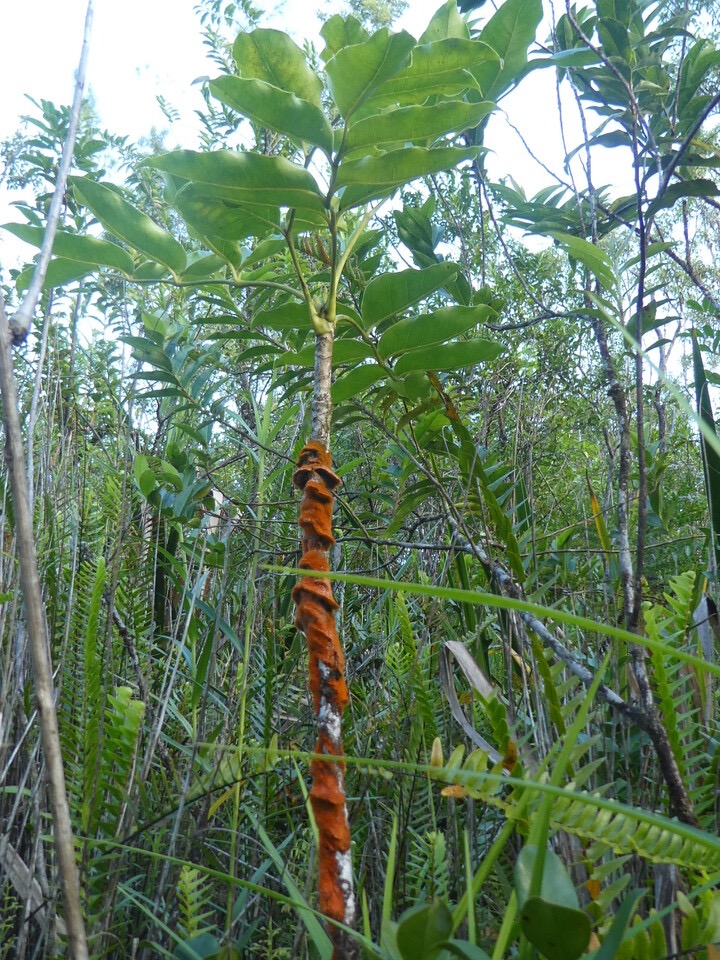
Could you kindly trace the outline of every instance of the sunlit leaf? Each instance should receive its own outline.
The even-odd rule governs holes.
[[[570,257],[579,261],[593,273],[605,288],[613,288],[615,284],[615,274],[613,266],[607,254],[597,245],[578,237],[560,233],[556,231],[549,231],[548,235],[555,239],[566,250]]]
[[[433,149],[411,147],[394,151],[375,157],[366,157],[341,163],[335,185],[337,190],[345,186],[340,205],[342,209],[347,209],[390,194],[400,187],[418,178],[452,168],[464,161],[475,159],[479,155],[481,148],[463,148],[449,147]]]
[[[193,237],[197,236],[205,246],[232,268],[235,272],[239,271],[243,262],[243,252],[238,242],[214,236],[209,236],[193,229],[192,225],[188,224],[188,232]]]
[[[406,143],[433,140],[452,132],[459,132],[476,127],[495,107],[495,103],[482,101],[478,103],[443,102],[430,106],[414,106],[398,109],[387,113],[365,117],[349,127],[345,143],[348,150],[361,146],[375,146],[384,149]]]
[[[287,302],[271,309],[258,311],[254,316],[253,326],[282,331],[310,328],[311,324],[307,304],[297,302]]]
[[[273,29],[260,28],[251,32],[238,34],[233,47],[233,54],[240,77],[262,81],[305,100],[319,108],[321,104],[322,81],[307,63],[304,53],[286,33]]]
[[[54,258],[48,265],[43,286],[44,290],[59,287],[92,273],[95,268],[94,264],[59,258]],[[16,285],[19,292],[28,289],[34,273],[35,266],[31,265],[21,271],[17,278]]]
[[[362,43],[342,48],[329,60],[326,66],[329,87],[335,102],[345,120],[367,100],[374,91],[386,81],[400,72],[410,60],[415,41],[408,32],[392,33],[384,27]]]
[[[521,75],[527,62],[527,51],[533,41],[543,13],[541,0],[504,0],[481,32],[480,39],[496,51],[499,59],[487,61],[471,71],[478,82],[484,98],[495,100],[508,91]]]
[[[299,145],[305,143],[319,146],[329,154],[333,147],[333,132],[327,119],[320,108],[309,102],[298,98],[294,93],[285,91],[259,80],[225,76],[212,81],[209,86],[212,93],[222,101],[256,123],[286,135]]]
[[[140,281],[145,281],[158,280],[168,275],[167,268],[159,263],[151,261],[144,261],[137,265],[133,273],[133,279]]]
[[[226,267],[226,260],[215,254],[210,254],[199,258],[188,265],[181,277],[181,281],[198,281],[211,278]]]
[[[447,0],[434,14],[425,30],[419,39],[419,45],[449,38],[468,39],[470,34],[468,26],[464,18],[460,15],[456,0]]]
[[[169,233],[154,222],[151,218],[124,199],[117,190],[86,177],[70,177],[69,182],[80,201],[86,205],[107,230],[144,254],[151,259],[163,264],[176,274],[182,273],[186,266],[186,257],[184,249]]]
[[[88,236],[81,236],[63,231],[57,231],[53,245],[53,255],[64,259],[99,266],[108,266],[128,275],[132,274],[134,267],[133,259],[128,252],[116,244]],[[30,225],[9,223],[2,227],[22,240],[40,248],[46,232],[44,228]]]
[[[223,197],[220,190],[213,195],[213,189],[201,184],[189,183],[176,194],[176,206],[185,220],[202,236],[215,236],[225,240],[236,241],[252,236],[264,236],[279,229],[280,219],[280,212],[277,206],[234,202]]]
[[[366,359],[372,356],[372,351],[369,345],[360,340],[350,339],[341,339],[335,341],[333,349],[333,365]],[[299,352],[287,352],[279,357],[278,361],[284,364],[312,368],[315,361],[315,344],[313,343]]]
[[[320,34],[325,41],[326,46],[321,53],[321,57],[326,61],[336,54],[343,47],[360,44],[369,39],[369,33],[353,15],[345,17],[335,14],[321,27]]]
[[[263,205],[274,205],[292,208],[297,207],[323,211],[323,198],[315,181],[308,171],[282,157],[270,157],[254,153],[225,150],[202,152],[179,150],[157,157],[148,158],[144,164],[196,183],[221,188],[223,196],[228,200]]]
[[[481,42],[454,38],[438,41],[417,46],[413,52],[411,64],[396,77],[384,83],[373,95],[367,107],[368,112],[378,107],[392,104],[407,105],[425,103],[428,97],[441,95],[450,96],[461,94],[469,90],[481,91],[473,73],[484,61],[498,61],[498,55],[492,48]]]
[[[542,849],[543,860],[541,884],[537,893],[546,901],[570,908],[577,908],[579,904],[578,896],[566,868],[558,856],[551,849]],[[521,908],[532,893],[533,878],[538,862],[538,848],[532,844],[526,844],[520,852],[515,863],[514,880],[518,903]]]

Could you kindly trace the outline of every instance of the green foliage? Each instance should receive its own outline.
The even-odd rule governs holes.
[[[354,5],[362,20],[334,14],[322,28],[323,52],[258,25],[249,5],[202,4],[218,74],[206,84],[205,149],[146,153],[85,129],[50,270],[45,359],[33,346],[16,364],[32,447],[38,551],[58,678],[60,724],[93,952],[96,956],[328,957],[332,947],[312,895],[316,857],[305,784],[312,711],[306,692],[304,647],[292,625],[291,592],[299,548],[291,467],[310,428],[305,393],[313,378],[316,334],[334,334],[332,458],[340,475],[333,555],[351,699],[345,719],[348,801],[366,955],[388,958],[580,957],[597,935],[596,959],[667,956],[663,918],[652,912],[654,865],[673,865],[682,881],[669,907],[687,951],[718,941],[717,676],[697,614],[702,593],[717,590],[701,531],[717,527],[711,467],[703,498],[700,451],[709,465],[716,454],[711,409],[717,350],[714,229],[717,149],[701,124],[712,108],[719,53],[689,17],[634,2],[565,11],[539,54],[531,49],[542,12],[538,0],[506,0],[493,11],[448,0],[417,39],[386,22],[391,5]],[[15,571],[10,504],[2,515],[3,712],[0,862],[2,943],[19,942],[34,894],[9,870],[6,840],[55,897]],[[499,99],[551,68],[586,112],[587,142],[567,146],[567,177],[528,198],[517,183],[488,183],[484,150],[495,147],[489,119]],[[45,229],[45,200],[67,115],[42,103],[34,140],[10,173],[38,191],[7,231],[37,248]],[[647,663],[647,688],[700,827],[677,820],[653,742],[635,721],[647,708],[636,662]],[[633,157],[634,194],[619,198],[577,170],[598,148]],[[691,345],[702,439],[670,348],[675,328]],[[29,918],[37,957],[59,955],[40,911]],[[620,628],[630,582],[645,600],[635,633]],[[464,649],[484,682],[452,675],[451,646]],[[99,164],[105,145],[131,173],[122,189]],[[552,246],[528,250],[506,224],[541,234]],[[77,323],[87,315],[102,320],[102,334],[84,336]],[[661,373],[636,375],[633,362],[650,354]],[[22,291],[32,266],[11,277]]]

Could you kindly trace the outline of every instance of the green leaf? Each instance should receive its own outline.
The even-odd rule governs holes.
[[[604,287],[612,289],[615,285],[615,274],[613,266],[607,254],[598,246],[581,238],[554,231],[548,231],[547,235],[551,237],[564,247],[570,257],[579,261],[592,272]]]
[[[270,157],[258,154],[225,150],[206,152],[179,150],[143,161],[143,164],[191,181],[219,189],[211,191],[213,196],[221,196],[230,201],[267,206],[281,206],[322,211],[324,207],[323,198],[315,181],[308,171],[282,157]]]
[[[434,960],[440,951],[442,942],[448,939],[452,931],[452,915],[446,904],[440,900],[436,900],[429,904],[419,904],[404,912],[398,921],[396,933],[397,946],[404,960]]]
[[[463,148],[447,147],[432,149],[411,147],[394,151],[375,157],[366,157],[341,163],[335,185],[337,189],[345,187],[340,203],[341,209],[348,209],[387,195],[418,178],[453,168],[461,162],[476,159],[482,148]]]
[[[577,960],[587,949],[592,929],[590,917],[581,909],[573,909],[543,900],[539,897],[534,897],[526,901],[520,912],[520,923],[523,934],[542,953],[553,960]]]
[[[480,40],[489,45],[499,55],[499,61],[489,61],[472,70],[473,74],[479,84],[484,99],[498,100],[520,78],[526,65],[528,48],[535,38],[537,28],[542,18],[542,0],[505,0],[480,33]]]
[[[219,237],[210,237],[193,229],[192,225],[188,223],[188,231],[191,236],[200,239],[205,246],[221,259],[224,263],[228,265],[237,273],[240,269],[243,263],[243,251],[240,245],[237,241],[226,240]]]
[[[701,431],[700,442],[704,469],[705,489],[710,518],[713,549],[716,565],[720,566],[720,458],[715,445],[709,442],[705,435]],[[714,418],[702,356],[696,333],[693,329],[692,334],[693,364],[694,368],[696,398],[698,415],[703,426],[715,439],[719,436]]]
[[[168,271],[166,267],[159,263],[151,261],[143,261],[137,265],[133,273],[133,279],[140,281],[158,280],[166,276]]]
[[[648,891],[643,888],[630,891],[625,898],[616,913],[610,928],[604,939],[600,948],[593,955],[593,960],[612,960],[616,957],[632,915],[641,897]]]
[[[591,483],[588,471],[586,469],[586,480],[589,491],[591,507],[591,511],[594,519],[596,530],[607,561],[608,563],[612,556],[612,542],[605,521],[600,503],[594,490]]]
[[[394,372],[398,375],[414,370],[455,371],[480,362],[486,362],[496,359],[504,350],[503,345],[484,339],[473,340],[439,345],[409,352],[402,355],[395,365]]]
[[[422,104],[431,96],[457,96],[469,90],[481,91],[473,73],[484,61],[498,61],[498,55],[492,48],[481,42],[454,38],[450,38],[415,47],[411,64],[393,79],[384,83],[375,93],[368,104],[368,111],[392,104],[408,105],[413,104]]]
[[[205,932],[178,943],[173,952],[172,957],[176,960],[210,960],[218,956],[221,946],[215,935],[209,932]]]
[[[325,41],[326,45],[321,54],[322,59],[326,62],[342,48],[363,43],[369,39],[369,33],[354,16],[343,17],[336,13],[321,27],[320,34]]]
[[[419,39],[419,45],[449,38],[469,39],[470,32],[466,22],[459,12],[456,0],[448,0],[434,14],[425,30]]]
[[[631,55],[631,47],[629,33],[625,24],[611,17],[600,17],[597,26],[599,38],[601,42],[601,48],[606,57],[613,58],[623,61],[627,61]],[[628,70],[627,66],[623,64],[618,68]]]
[[[476,945],[467,941],[453,940],[444,941],[440,945],[441,949],[448,951],[453,955],[461,958],[461,960],[490,960],[488,954]]]
[[[569,908],[577,909],[579,905],[578,896],[566,868],[558,856],[551,849],[546,849],[542,852],[544,856],[542,881],[539,894],[545,901]],[[532,882],[538,856],[538,848],[532,844],[526,844],[519,853],[514,870],[514,881],[518,904],[522,908],[531,894]]]
[[[288,35],[278,30],[261,28],[248,33],[240,33],[233,44],[233,55],[241,78],[259,80],[290,93],[320,108],[323,85],[321,80],[308,65],[303,52]]]
[[[253,265],[274,258],[279,254],[285,252],[286,248],[286,242],[284,238],[276,236],[266,239],[255,245],[253,249],[249,252],[243,260],[243,268],[246,269]]]
[[[157,481],[154,473],[150,468],[147,458],[144,455],[140,454],[136,456],[133,465],[133,473],[139,489],[146,499],[157,487]]]
[[[720,61],[720,50],[716,49],[713,43],[707,39],[699,39],[689,50],[682,63],[677,102],[678,115],[681,128],[684,128],[685,113],[687,108],[697,93],[708,72],[714,68]]]
[[[507,475],[512,472],[511,468],[498,464],[477,446],[467,428],[457,421],[453,421],[452,429],[459,441],[459,464],[461,468],[463,481],[472,498],[467,501],[471,508],[476,503],[484,523],[489,520],[495,535],[503,545],[507,561],[519,580],[525,576],[520,548],[513,527],[513,523],[504,506],[505,499],[503,490],[498,487],[497,468]]]
[[[346,120],[367,101],[374,91],[389,79],[395,76],[409,63],[415,40],[408,32],[391,33],[386,27],[375,33],[364,42],[341,48],[327,63],[326,69],[330,91],[341,114]]]
[[[372,356],[372,351],[369,345],[361,341],[353,339],[341,339],[335,341],[333,348],[333,365],[366,359]],[[315,361],[315,344],[313,343],[298,352],[288,352],[277,358],[277,362],[281,364],[312,368]]]
[[[333,133],[329,123],[321,109],[308,101],[300,99],[293,93],[285,91],[259,80],[225,76],[210,82],[210,90],[216,97],[254,122],[286,135],[299,145],[306,143],[319,146],[328,154],[333,151]]]
[[[483,101],[478,103],[441,102],[431,106],[413,106],[394,110],[387,113],[365,117],[349,127],[345,143],[348,150],[373,145],[381,149],[412,142],[434,140],[452,132],[459,132],[476,127],[495,107],[495,103]]]
[[[248,817],[253,824],[258,837],[272,859],[290,896],[298,910],[298,915],[306,927],[309,938],[321,960],[331,960],[333,952],[333,946],[319,919],[310,908],[300,889],[292,878],[287,867],[286,861],[270,839],[261,823],[255,819],[251,811],[246,811]]]
[[[369,330],[388,317],[401,312],[408,307],[429,296],[457,274],[459,268],[455,263],[444,261],[421,270],[409,269],[381,275],[370,281],[363,294],[362,307],[362,316],[365,327]]]
[[[48,266],[43,286],[44,290],[62,286],[87,275],[95,269],[93,264],[58,258],[51,260]],[[16,284],[18,291],[22,291],[28,288],[32,279],[35,268],[34,263],[22,270],[17,279]]]
[[[225,259],[213,253],[199,258],[188,265],[187,269],[183,273],[181,277],[181,281],[200,281],[214,277],[217,273],[225,269],[226,265]]]
[[[414,370],[405,375],[402,379],[393,380],[390,386],[398,394],[415,403],[425,400],[432,395],[432,387],[424,370]]]
[[[311,325],[308,309],[306,303],[287,302],[271,309],[259,311],[254,315],[253,326],[282,331],[305,329],[309,329]]]
[[[87,236],[81,236],[64,231],[57,231],[53,245],[53,255],[64,259],[97,266],[109,266],[127,275],[131,275],[134,269],[134,263],[130,254],[117,244]],[[45,229],[27,224],[8,223],[2,227],[22,240],[40,248],[45,234]]]
[[[177,193],[175,203],[184,220],[203,237],[214,237],[227,241],[238,241],[251,236],[261,237],[279,230],[280,218],[278,206],[234,202],[221,196],[222,190],[214,191],[203,184],[188,183]]]
[[[377,346],[378,354],[384,358],[431,345],[445,342],[461,334],[491,316],[495,317],[495,311],[485,304],[472,307],[456,306],[440,308],[432,313],[404,319],[392,325],[382,336]]]
[[[361,394],[368,388],[387,376],[387,372],[380,366],[376,364],[364,364],[356,367],[335,381],[332,388],[332,397],[333,403],[338,404],[342,403],[357,395]]]
[[[124,199],[117,190],[86,177],[70,177],[69,182],[80,201],[86,205],[107,230],[144,254],[152,260],[162,264],[177,276],[186,268],[186,256],[183,247],[166,231],[154,222],[151,218]]]
[[[677,200],[688,197],[715,197],[720,194],[720,190],[713,181],[702,179],[689,180],[677,182],[669,185],[663,193],[648,205],[647,216],[653,216],[660,210],[672,207]]]
[[[533,69],[541,69],[547,67],[554,66],[562,69],[572,67],[581,67],[598,64],[600,61],[597,53],[587,49],[569,49],[558,51],[551,56],[540,59],[533,60],[529,66]]]

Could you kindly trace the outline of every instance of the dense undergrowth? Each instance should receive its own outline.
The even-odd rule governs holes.
[[[367,205],[386,197],[354,182],[353,148],[378,159],[346,117],[348,96],[337,76],[316,102],[348,137],[345,225],[306,212],[268,225],[245,197],[241,226],[229,197],[192,195],[191,159],[154,153],[143,167],[136,147],[101,133],[86,115],[76,149],[76,179],[67,199],[65,253],[59,250],[41,321],[15,360],[26,434],[39,559],[57,688],[57,707],[91,954],[100,957],[331,957],[331,941],[316,908],[317,832],[308,798],[314,722],[303,637],[293,626],[292,592],[300,559],[295,461],[309,434],[314,335],[327,314],[292,290],[326,291],[340,258],[332,455],[338,475],[332,560],[351,703],[343,716],[347,798],[362,950],[384,958],[482,957],[713,958],[720,947],[720,879],[716,573],[712,513],[717,447],[707,399],[701,440],[682,368],[667,370],[674,343],[695,359],[694,384],[715,383],[714,268],[700,267],[714,251],[717,203],[703,205],[718,154],[709,136],[683,164],[674,158],[708,104],[719,55],[694,26],[634,2],[608,12],[600,2],[595,13],[571,11],[555,27],[554,62],[587,108],[601,96],[640,166],[679,170],[660,201],[651,198],[649,172],[634,198],[613,201],[592,186],[525,199],[510,184],[489,184],[481,161],[482,131],[473,93],[434,91],[444,110],[464,97],[447,164],[399,175],[400,201],[363,219]],[[18,581],[12,502],[3,473],[1,528],[0,959],[63,957],[63,928]],[[46,179],[64,135],[67,113],[42,103],[35,137],[7,168],[37,193],[15,233],[32,242],[44,220]],[[502,43],[504,16],[539,22],[539,5],[510,0],[469,29],[452,3],[435,17],[423,42]],[[531,36],[511,34],[496,74],[480,64],[484,99],[495,101],[522,79]],[[284,158],[306,174],[310,153],[253,117],[254,156]],[[111,210],[103,182],[110,157],[128,162],[125,204],[163,226],[161,239],[126,209]],[[358,21],[334,19],[323,38],[337,57],[370,41]],[[240,122],[224,94],[204,118],[207,140],[220,146]],[[96,229],[120,243],[83,261],[73,243]],[[229,63],[219,8],[205,5],[215,59]],[[557,242],[531,253],[506,224],[529,225]],[[654,125],[655,95],[670,115],[663,68],[677,93],[667,131]],[[5,276],[11,303],[25,281]],[[636,323],[646,336],[638,374]],[[685,246],[666,241],[684,226]]]

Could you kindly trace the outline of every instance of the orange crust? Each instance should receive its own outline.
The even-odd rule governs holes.
[[[326,916],[345,923],[352,919],[353,907],[348,910],[348,899],[354,895],[346,880],[341,875],[338,855],[348,855],[350,850],[350,833],[345,802],[343,749],[340,731],[340,718],[349,700],[344,674],[344,660],[336,627],[335,612],[338,608],[330,580],[302,577],[291,592],[296,608],[295,625],[305,634],[309,655],[309,685],[318,722],[319,734],[314,753],[328,755],[328,761],[314,760],[311,765],[312,783],[310,798],[319,836],[319,907]],[[301,568],[329,572],[329,550],[335,542],[332,532],[333,491],[341,482],[332,469],[330,454],[319,441],[310,441],[300,453],[292,482],[303,492],[300,510],[299,525],[303,531]],[[337,952],[340,931],[331,925],[328,930]]]

